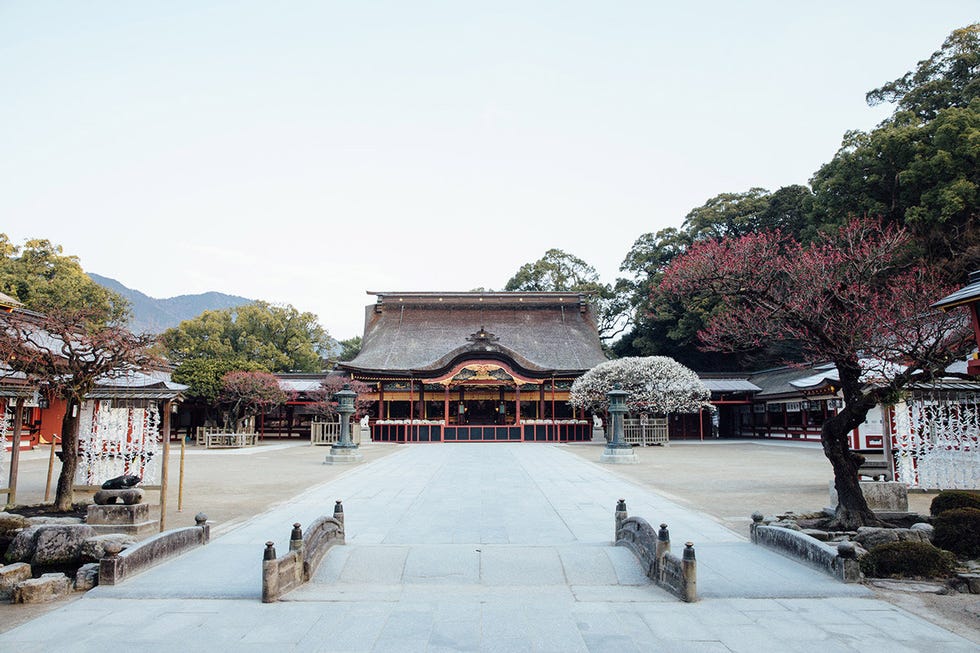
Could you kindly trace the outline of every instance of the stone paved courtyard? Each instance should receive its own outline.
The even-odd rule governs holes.
[[[712,518],[683,507],[561,447],[549,445],[471,444],[404,447],[367,465],[357,466],[216,538],[211,544],[116,586],[96,588],[83,598],[1,635],[0,650],[96,651],[123,642],[140,650],[413,651],[618,651],[865,650],[869,644],[888,644],[888,650],[973,651],[977,645],[873,597],[866,587],[840,584],[779,555],[751,545]],[[649,583],[626,550],[611,546],[614,503],[626,497],[631,514],[669,523],[675,548],[687,539],[696,542],[701,602],[685,605]],[[313,581],[274,604],[260,604],[260,562],[263,543],[271,538],[284,553],[292,521],[307,523],[331,510],[334,498],[344,498],[348,545],[331,549]]]

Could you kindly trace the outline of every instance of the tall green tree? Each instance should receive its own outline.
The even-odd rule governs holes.
[[[765,366],[774,362],[799,358],[798,349],[773,344],[762,351],[733,354],[704,352],[699,349],[696,336],[719,306],[717,299],[707,296],[681,303],[674,298],[652,293],[661,280],[663,271],[673,260],[698,242],[776,230],[807,241],[817,232],[810,220],[814,197],[807,186],[790,185],[772,193],[762,188],[753,188],[746,192],[718,194],[687,214],[681,229],[670,228],[640,236],[627,254],[620,268],[627,276],[617,281],[617,287],[627,290],[633,328],[611,347],[619,356],[669,356],[696,369],[728,370],[746,366]]]
[[[342,361],[351,361],[360,353],[362,346],[362,336],[355,336],[350,338],[339,341],[339,345],[341,349],[337,357],[337,360]]]
[[[0,291],[18,300],[28,309],[43,313],[55,311],[85,310],[89,319],[101,324],[121,324],[128,318],[128,304],[125,299],[92,281],[85,273],[80,264],[78,257],[64,254],[63,247],[45,239],[30,239],[21,247],[14,245],[6,234],[0,233]]]
[[[270,372],[300,371],[305,372],[320,371],[322,355],[334,344],[313,313],[299,311],[290,305],[281,306],[259,301],[254,303],[218,311],[206,311],[198,316],[164,332],[161,336],[161,341],[171,360],[179,364],[194,359],[215,359],[247,361]]]
[[[515,274],[505,285],[504,291],[549,292],[578,292],[591,294],[598,328],[601,338],[608,340],[619,334],[625,326],[623,318],[626,302],[622,293],[617,293],[613,286],[602,283],[595,268],[576,256],[559,249],[552,248],[546,251],[539,260],[522,265]]]
[[[919,62],[915,70],[907,72],[903,76],[867,93],[866,100],[872,106],[887,102],[896,104],[897,112],[891,121],[914,121],[923,124],[936,118],[942,110],[955,107],[964,108],[980,97],[980,23],[976,23],[953,31],[940,48],[928,58]]]
[[[939,267],[951,282],[963,282],[966,272],[980,265],[980,79],[980,23],[954,31],[939,50],[903,76],[868,93],[868,103],[896,102],[896,112],[871,132],[848,131],[836,156],[817,171],[811,181],[815,196],[815,219],[825,224],[842,225],[852,216],[869,215],[883,218],[887,223],[908,226],[917,245],[908,251],[910,258]]]
[[[259,301],[254,303],[217,311],[206,311],[198,316],[164,332],[159,339],[168,359],[177,364],[174,380],[190,385],[189,394],[213,402],[220,392],[222,377],[230,371],[299,372],[316,372],[322,369],[322,359],[333,345],[333,341],[312,313],[299,311],[290,305],[282,306]]]
[[[717,239],[754,232],[760,229],[761,214],[767,208],[770,194],[768,190],[756,187],[741,193],[722,193],[711,198],[705,204],[690,211],[685,218],[683,225],[684,230],[692,240]]]

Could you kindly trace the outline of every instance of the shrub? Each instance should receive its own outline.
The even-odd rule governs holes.
[[[980,493],[961,490],[953,490],[949,491],[942,491],[934,498],[930,505],[930,515],[937,516],[948,510],[960,508],[971,508],[980,509]]]
[[[933,542],[936,546],[970,558],[980,557],[980,509],[974,508],[958,508],[945,511],[933,520],[934,531]]]
[[[873,547],[869,553],[861,559],[861,569],[866,576],[875,577],[943,577],[951,575],[957,560],[952,553],[939,549],[928,543],[912,541],[897,541]]]

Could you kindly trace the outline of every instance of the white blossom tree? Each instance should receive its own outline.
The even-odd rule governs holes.
[[[629,394],[626,401],[630,413],[666,414],[673,413],[697,413],[704,408],[710,408],[710,391],[693,371],[668,357],[652,356],[648,357],[626,357],[604,362],[591,369],[575,381],[570,391],[570,403],[575,407],[587,409],[594,413],[604,413],[608,407],[607,393],[617,384]]]

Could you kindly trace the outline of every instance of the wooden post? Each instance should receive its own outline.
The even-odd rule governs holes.
[[[170,442],[171,409],[173,404],[171,400],[166,400],[163,405],[162,427],[163,437],[163,454],[161,474],[160,505],[160,532],[164,532],[166,525],[167,492],[168,488],[168,474]]]
[[[178,500],[177,511],[182,512],[183,495],[184,475],[185,447],[185,439],[181,438],[179,469]]]
[[[885,480],[898,481],[893,447],[892,438],[893,433],[892,426],[892,419],[895,409],[894,405],[882,406],[883,446],[887,468],[890,474],[890,478]]]
[[[51,439],[49,457],[46,481],[44,497],[44,503],[48,502],[50,493],[55,455],[55,437],[52,433]]]
[[[8,495],[8,501],[11,505],[16,503],[16,495],[17,479],[19,463],[21,434],[22,430],[22,419],[23,407],[26,400],[22,397],[18,397],[15,402],[15,412],[12,437],[12,445],[8,487],[10,491]]]

